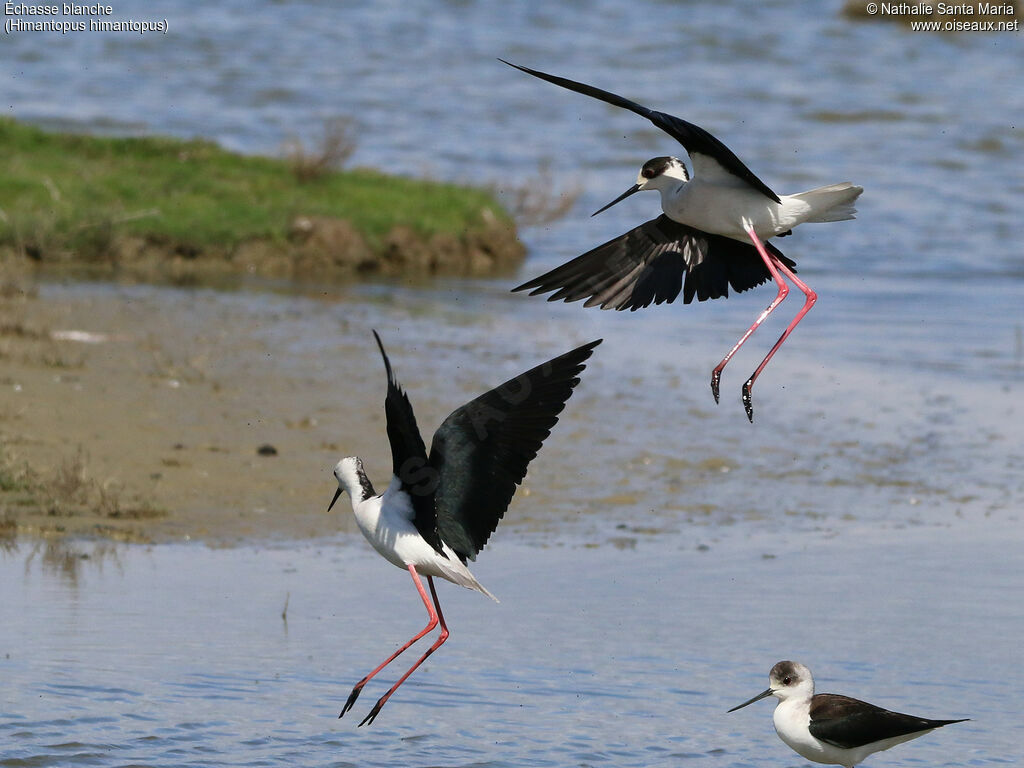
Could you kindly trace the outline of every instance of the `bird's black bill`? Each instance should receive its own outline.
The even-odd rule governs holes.
[[[330,503],[327,511],[330,512],[334,505],[336,503],[342,492],[342,489],[339,487],[336,491]]]
[[[769,688],[751,699],[727,711],[732,712],[747,706],[766,697],[773,695],[773,690]]]
[[[591,215],[595,216],[620,202],[626,198],[641,190],[641,184],[636,184],[625,192],[614,200]]]

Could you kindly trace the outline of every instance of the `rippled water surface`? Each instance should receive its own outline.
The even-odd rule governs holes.
[[[817,675],[821,689],[845,692],[927,716],[974,718],[901,748],[904,763],[939,766],[1017,764],[1024,734],[1014,703],[1023,684],[1018,635],[1024,625],[1019,526],[980,535],[961,526],[844,536],[694,532],[620,547],[525,546],[499,534],[474,570],[502,603],[444,584],[440,591],[452,637],[398,692],[371,727],[355,726],[396,673],[370,685],[350,716],[336,718],[352,684],[423,623],[422,607],[408,578],[349,538],[300,547],[219,550],[172,545],[152,549],[111,545],[23,546],[0,557],[4,626],[0,650],[0,765],[654,766],[696,763],[717,766],[792,765],[799,763],[773,735],[770,703],[727,715],[725,710],[764,689],[769,666],[781,657],[801,658]]]
[[[478,1],[189,3],[124,1],[113,6],[120,17],[169,18],[169,35],[6,35],[0,53],[6,114],[53,127],[116,133],[202,135],[247,152],[275,153],[290,135],[314,140],[326,117],[353,115],[360,127],[355,163],[509,188],[530,181],[546,161],[556,193],[579,188],[579,201],[566,219],[522,232],[531,253],[520,278],[552,266],[654,215],[656,198],[640,195],[592,220],[587,215],[631,184],[642,161],[679,148],[640,118],[533,80],[496,62],[498,56],[593,83],[697,122],[720,136],[771,186],[783,193],[848,179],[865,186],[858,221],[804,228],[779,243],[819,294],[819,302],[757,384],[753,427],[743,417],[738,387],[794,312],[789,300],[725,371],[722,405],[714,406],[707,383],[711,368],[769,300],[769,288],[703,305],[611,314],[507,294],[512,280],[300,287],[256,286],[238,294],[164,288],[45,284],[40,300],[133,302],[180,330],[224,325],[275,350],[264,363],[335,381],[343,404],[347,365],[378,366],[368,329],[381,329],[426,430],[484,382],[594,337],[606,338],[529,481],[474,571],[503,603],[442,584],[452,638],[402,689],[371,728],[354,727],[394,674],[367,690],[351,717],[336,719],[352,683],[422,625],[422,608],[408,579],[353,538],[255,548],[21,543],[0,552],[0,765],[709,766],[800,765],[772,732],[769,702],[726,716],[724,711],[764,689],[769,666],[787,656],[809,664],[821,687],[926,716],[972,719],[870,759],[870,764],[1015,765],[1024,759],[1021,719],[1024,564],[1020,515],[1024,499],[1024,271],[1020,235],[1024,47],[1019,34],[929,35],[891,24],[850,22],[832,2],[669,2],[524,4]],[[363,437],[350,450],[376,451],[375,478],[387,469],[383,434]],[[362,360],[336,360],[338,339],[367,341]]]

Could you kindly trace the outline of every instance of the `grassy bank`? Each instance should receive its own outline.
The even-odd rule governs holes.
[[[47,264],[74,264],[123,269],[202,269],[283,275],[296,274],[416,273],[485,274],[507,270],[523,258],[511,219],[487,190],[386,175],[372,170],[325,170],[312,176],[298,172],[294,160],[238,155],[207,141],[160,138],[114,138],[51,133],[8,119],[1,119],[0,138],[5,154],[4,170],[0,172],[0,248],[5,258],[22,257]]]

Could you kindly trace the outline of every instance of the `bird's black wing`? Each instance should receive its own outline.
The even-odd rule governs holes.
[[[463,561],[474,559],[502,518],[518,485],[526,474],[528,464],[536,455],[578,382],[585,363],[601,339],[582,346],[521,374],[457,409],[447,418],[434,435],[430,455],[430,465],[437,471],[438,483],[435,495],[438,528],[443,539]]]
[[[739,293],[760,285],[772,279],[771,273],[753,244],[718,235],[714,235],[697,230],[692,230],[700,236],[693,236],[703,255],[703,259],[694,263],[689,270],[684,288],[684,303],[690,303],[695,295],[699,301],[728,297],[728,287]],[[765,241],[764,245],[767,252],[795,273],[795,262],[782,254],[771,242]]]
[[[834,694],[818,694],[813,697],[810,709],[809,729],[812,736],[821,741],[842,748],[851,749],[876,741],[938,728],[961,720],[931,720],[894,712],[845,696]]]
[[[411,404],[395,378],[391,365],[378,334],[373,332],[385,364],[388,381],[385,409],[388,437],[393,457],[393,475],[401,480],[402,488],[411,498],[414,511],[414,524],[425,540],[438,552],[443,552],[434,504],[433,491],[436,486],[436,474],[429,465],[425,446],[418,428]]]
[[[562,300],[569,302],[586,299],[585,306],[599,306],[603,309],[632,310],[675,300],[682,289],[685,303],[691,303],[695,296],[701,301],[728,296],[729,286],[740,292],[761,284],[770,278],[770,273],[752,244],[717,235],[712,235],[679,223],[663,214],[552,270],[517,287],[513,291],[531,290],[531,296],[554,291],[548,301]],[[791,269],[796,264],[768,243],[768,251]]]
[[[635,310],[656,303],[671,302],[678,296],[687,267],[687,255],[697,258],[688,235],[696,231],[661,215],[541,276],[516,287],[513,291],[531,290],[531,295],[555,291],[548,301],[563,300],[567,302],[587,299],[586,306],[600,305],[604,309]]]
[[[677,140],[692,158],[701,153],[719,164],[725,171],[734,175],[759,191],[776,203],[781,202],[778,196],[745,165],[725,144],[703,128],[677,117],[650,109],[613,93],[575,81],[518,65],[499,59],[510,66],[559,86],[631,111],[648,119],[656,126]]]

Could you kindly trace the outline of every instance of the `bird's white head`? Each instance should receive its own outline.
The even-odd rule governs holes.
[[[663,187],[673,187],[682,182],[689,181],[689,175],[685,165],[679,158],[668,156],[654,158],[644,163],[637,177],[637,184],[642,189],[659,189]]]
[[[814,685],[813,678],[809,669],[801,663],[787,660],[776,663],[770,671],[769,679],[772,695],[783,701],[790,698],[810,698],[814,692]]]
[[[640,191],[649,190],[667,191],[676,189],[680,184],[689,181],[689,175],[685,165],[679,158],[668,156],[654,158],[644,163],[638,175],[636,184],[617,198],[594,213],[595,216],[635,193]]]
[[[809,700],[814,694],[814,682],[809,669],[801,663],[787,660],[778,662],[772,667],[769,677],[769,688],[744,703],[729,710],[729,712],[735,711],[766,697],[774,696],[782,702],[792,698]]]
[[[348,492],[355,502],[361,501],[376,494],[365,472],[362,460],[358,457],[343,457],[335,466],[333,472],[338,484],[338,488],[335,493],[329,506],[328,511],[332,509],[342,492]]]

